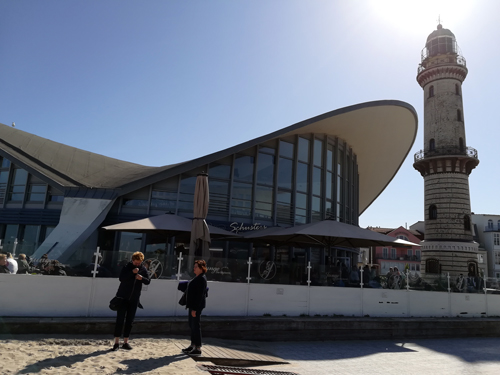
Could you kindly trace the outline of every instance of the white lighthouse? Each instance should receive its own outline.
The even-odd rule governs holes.
[[[477,262],[478,245],[473,239],[468,176],[479,162],[476,150],[467,146],[465,128],[462,94],[462,84],[467,75],[466,60],[462,57],[453,33],[440,24],[428,37],[421,55],[421,62],[418,68],[417,80],[424,92],[424,148],[415,155],[414,168],[418,170],[424,178],[425,200],[425,239],[422,243],[422,276],[427,279],[449,272],[453,277],[460,274],[474,276],[478,273]]]

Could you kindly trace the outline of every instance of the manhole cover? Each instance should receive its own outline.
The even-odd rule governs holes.
[[[251,369],[232,367],[223,366],[207,365],[200,365],[200,368],[206,371],[210,372],[210,374],[215,375],[219,374],[228,375],[234,374],[235,375],[299,375],[295,373],[281,371],[267,370]]]

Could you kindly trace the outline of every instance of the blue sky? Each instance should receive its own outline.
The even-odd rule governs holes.
[[[464,114],[468,146],[478,149],[480,163],[470,176],[471,206],[474,213],[500,214],[500,201],[497,197],[499,121],[497,113],[500,82],[500,0],[435,0],[431,1],[361,0],[346,1],[260,0],[245,1],[231,0],[192,1],[62,0],[1,0],[0,8],[0,122],[49,139],[100,154],[145,165],[159,166],[192,159],[235,145],[332,110],[366,101],[396,99],[411,103],[419,114],[419,129],[415,144],[394,180],[360,218],[360,226],[395,227],[423,220],[423,179],[413,167],[413,155],[423,147],[423,93],[415,78],[426,38],[436,27],[439,16],[443,25],[454,33],[470,72],[463,86]]]

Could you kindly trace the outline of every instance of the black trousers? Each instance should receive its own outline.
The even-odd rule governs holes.
[[[196,310],[196,317],[191,316],[192,309],[188,309],[188,321],[191,332],[191,343],[198,347],[201,347],[201,339],[202,341],[201,332],[201,326],[200,324],[202,308],[201,310]]]
[[[121,337],[122,332],[123,330],[123,337],[128,338],[130,334],[138,305],[138,301],[127,301],[122,308],[117,309],[117,316],[115,326],[114,337]]]

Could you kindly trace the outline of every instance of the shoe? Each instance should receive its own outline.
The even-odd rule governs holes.
[[[115,351],[119,349],[119,343],[115,343],[112,348],[112,349],[110,350]]]
[[[191,356],[198,356],[202,354],[201,350],[199,349],[194,349],[188,353]]]
[[[193,346],[189,346],[189,347],[182,349],[181,351],[186,354],[189,354],[194,348]]]
[[[131,350],[132,348],[129,343],[125,343],[122,345],[122,349]]]

